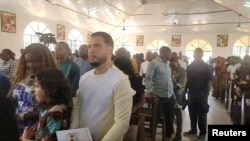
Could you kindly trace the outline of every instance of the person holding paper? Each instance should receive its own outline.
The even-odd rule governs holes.
[[[43,69],[38,72],[35,77],[34,91],[35,97],[36,102],[41,108],[39,115],[39,121],[37,126],[26,126],[23,133],[22,137],[22,141],[31,141],[33,138],[36,141],[57,141],[56,131],[68,129],[69,125],[69,117],[70,113],[67,105],[71,95],[70,96],[71,89],[69,81],[65,78],[63,73],[60,69],[52,68],[50,69]]]
[[[91,35],[88,53],[90,64],[95,67],[81,76],[79,83],[79,88],[76,97],[76,101],[74,101],[74,106],[72,112],[70,129],[78,128],[82,128],[89,127],[92,137],[94,141],[122,141],[124,135],[128,129],[132,110],[133,96],[135,92],[131,87],[128,77],[121,71],[113,65],[111,60],[114,44],[112,37],[108,33],[102,32],[96,32]]]

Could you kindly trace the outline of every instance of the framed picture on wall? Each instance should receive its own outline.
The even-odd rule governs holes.
[[[90,40],[92,32],[88,31],[87,32],[87,43],[90,43]]]
[[[57,39],[61,40],[65,40],[65,26],[63,25],[57,24]]]
[[[171,46],[181,46],[181,35],[172,35],[171,44]]]
[[[228,34],[221,34],[217,35],[217,47],[227,47],[228,45]]]
[[[16,14],[8,12],[2,11],[1,12],[1,31],[3,32],[16,33]]]
[[[137,35],[136,38],[136,46],[143,46],[144,42],[144,35]]]

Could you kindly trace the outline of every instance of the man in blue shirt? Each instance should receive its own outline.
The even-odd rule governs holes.
[[[88,71],[92,69],[93,69],[93,67],[90,63],[88,57],[88,45],[86,44],[84,44],[80,46],[79,49],[79,56],[75,61],[75,63],[79,66],[80,70],[80,76],[81,76]]]
[[[160,56],[155,59],[151,61],[148,65],[148,67],[145,78],[145,84],[146,88],[150,94],[157,96],[159,98],[158,105],[158,111],[157,116],[158,120],[157,123],[159,121],[162,111],[164,115],[164,121],[165,119],[167,129],[166,130],[166,137],[170,139],[174,131],[173,127],[174,111],[174,107],[175,101],[174,97],[173,84],[171,77],[171,70],[169,65],[167,61],[170,59],[171,55],[171,51],[169,47],[163,46],[160,50]]]

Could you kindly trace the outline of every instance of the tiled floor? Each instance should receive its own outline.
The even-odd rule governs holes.
[[[227,110],[226,109],[223,103],[220,102],[220,100],[216,99],[210,95],[209,98],[209,103],[210,107],[208,115],[208,125],[217,124],[232,124],[230,117]],[[183,132],[188,131],[190,128],[190,121],[187,107],[182,113],[183,117]],[[194,141],[194,140],[196,136],[182,136],[182,141]],[[161,130],[159,129],[158,128],[157,133],[156,141],[162,141]]]

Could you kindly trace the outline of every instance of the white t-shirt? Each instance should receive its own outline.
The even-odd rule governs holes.
[[[149,62],[147,59],[146,61],[145,61],[141,63],[139,75],[142,76],[142,74],[146,74]]]
[[[233,81],[234,78],[234,74],[236,71],[241,65],[241,63],[238,63],[234,65],[232,69],[230,75],[230,77]]]
[[[146,61],[145,61],[141,63],[139,75],[142,76],[142,74],[146,74],[149,62],[147,59]],[[142,84],[145,85],[145,80],[143,76]]]
[[[232,64],[227,67],[227,72],[231,72],[233,68],[233,65]]]
[[[80,78],[79,85],[79,95],[77,96],[77,100],[81,101],[78,103],[80,119],[79,123],[80,127],[89,127],[93,140],[115,140],[117,141],[122,140],[123,136],[127,131],[129,127],[129,124],[132,107],[132,98],[135,93],[135,91],[131,88],[129,80],[127,76],[117,69],[111,68],[101,75],[94,75],[94,69],[86,73]]]

